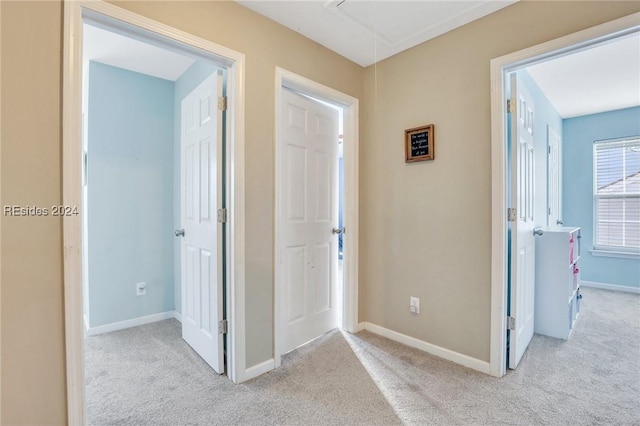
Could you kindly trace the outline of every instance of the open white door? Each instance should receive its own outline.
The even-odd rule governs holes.
[[[563,224],[562,219],[562,187],[561,178],[562,180],[561,149],[562,142],[558,133],[548,126],[547,134],[548,142],[548,211],[547,226],[560,226]]]
[[[278,190],[280,243],[278,248],[281,252],[282,263],[279,267],[281,280],[278,313],[282,334],[279,338],[281,353],[285,353],[337,327],[336,291],[338,275],[338,236],[333,232],[338,225],[338,111],[286,89],[282,89],[279,151],[279,162],[282,166],[281,177]]]
[[[534,206],[535,194],[534,181],[535,159],[533,130],[534,106],[531,97],[517,81],[515,72],[511,76],[511,87],[510,116],[511,130],[510,138],[511,146],[511,243],[510,312],[509,368],[515,368],[519,362],[529,344],[534,332],[535,274],[535,237]]]
[[[184,229],[176,231],[176,235],[182,235],[181,253],[182,261],[182,337],[217,373],[224,373],[223,334],[219,334],[218,325],[223,316],[221,230],[217,220],[217,209],[221,202],[221,125],[217,103],[222,77],[215,73],[201,84],[182,101],[181,144],[181,222]]]

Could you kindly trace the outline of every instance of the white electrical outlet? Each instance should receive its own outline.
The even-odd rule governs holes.
[[[419,314],[420,312],[420,299],[416,297],[410,297],[410,309],[411,313],[415,314]]]
[[[147,286],[146,282],[141,282],[136,284],[136,294],[137,296],[141,296],[146,295],[146,286]]]

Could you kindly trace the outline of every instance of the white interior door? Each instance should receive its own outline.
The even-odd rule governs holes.
[[[561,173],[562,169],[561,158],[561,148],[562,142],[560,136],[550,127],[548,127],[547,137],[548,139],[548,211],[547,226],[554,226],[562,225],[562,186],[561,181],[562,177]]]
[[[221,200],[221,129],[217,102],[222,78],[216,72],[201,84],[182,101],[181,146],[181,220],[183,231],[181,248],[182,266],[182,337],[217,373],[224,373],[223,335],[218,332],[218,325],[223,313],[221,253],[221,225],[217,221],[217,210]]]
[[[511,223],[511,239],[510,316],[515,320],[515,324],[511,324],[509,352],[509,368],[515,368],[522,357],[534,333],[535,273],[535,234],[534,207],[535,193],[534,182],[535,158],[533,129],[534,109],[532,99],[523,86],[518,83],[514,72],[511,77],[511,156],[511,209],[515,208],[515,219]]]
[[[281,353],[285,353],[335,328],[337,324],[336,292],[338,273],[338,236],[332,232],[338,225],[338,111],[332,108],[283,88],[282,93],[279,150],[279,163],[282,167],[278,192],[280,241],[279,245],[281,264],[277,266],[280,270],[280,304],[278,308],[282,334],[279,338]]]

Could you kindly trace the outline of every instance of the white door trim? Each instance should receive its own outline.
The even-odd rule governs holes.
[[[343,133],[344,155],[344,226],[346,230],[344,237],[345,250],[343,263],[344,267],[343,329],[352,333],[357,332],[358,320],[358,250],[359,232],[358,225],[359,187],[358,182],[359,168],[359,138],[358,133],[359,103],[358,99],[276,66],[275,97],[275,172],[276,176],[274,228],[275,242],[275,260],[274,265],[275,277],[274,310],[274,353],[275,367],[280,366],[282,353],[280,339],[283,329],[278,319],[278,314],[284,305],[281,284],[282,280],[280,266],[282,262],[279,248],[282,243],[279,226],[280,210],[278,200],[278,191],[282,178],[279,162],[280,152],[278,141],[280,134],[281,89],[285,87],[343,107],[344,111]]]
[[[87,17],[94,21],[107,20],[111,23],[119,21],[136,27],[147,35],[151,34],[184,49],[198,49],[206,57],[226,65],[228,73],[227,160],[228,209],[231,215],[227,236],[227,300],[229,331],[227,337],[228,375],[236,384],[245,380],[245,329],[244,280],[245,276],[244,171],[244,101],[245,55],[227,48],[102,1],[64,1],[63,109],[63,204],[82,206],[82,140],[81,136],[82,120],[81,98],[82,90],[82,20]],[[82,278],[82,217],[75,216],[63,218],[65,321],[67,397],[68,420],[70,424],[86,424],[84,385],[84,345]]]
[[[491,148],[492,170],[492,203],[491,322],[490,357],[491,375],[501,378],[506,372],[506,334],[507,324],[506,320],[507,304],[507,192],[507,139],[505,119],[506,115],[506,74],[517,69],[545,59],[562,56],[586,48],[595,44],[640,30],[640,12],[531,47],[492,59],[490,64],[491,80]]]

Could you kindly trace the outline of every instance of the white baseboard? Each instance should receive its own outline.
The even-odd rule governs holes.
[[[388,329],[371,323],[365,322],[364,329],[402,344],[419,349],[431,354],[453,362],[489,375],[491,374],[491,366],[489,362],[484,361],[462,354],[453,351]]]
[[[361,322],[357,324],[355,333],[365,330],[366,323],[365,322]]]
[[[182,316],[180,312],[174,310],[173,313],[173,319],[174,317],[177,321],[182,322]]]
[[[87,335],[92,336],[105,333],[124,329],[155,322],[167,319],[174,318],[174,311],[167,311],[159,313],[127,320],[94,327],[88,328],[87,331]]]
[[[616,291],[640,294],[640,287],[635,287],[619,285],[610,284],[580,280],[580,286],[609,290]]]
[[[259,376],[265,373],[274,369],[275,367],[275,362],[273,358],[268,360],[261,363],[246,369],[243,381],[246,381]]]

